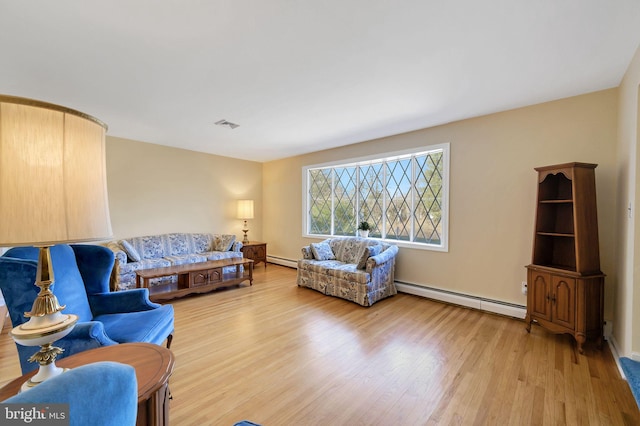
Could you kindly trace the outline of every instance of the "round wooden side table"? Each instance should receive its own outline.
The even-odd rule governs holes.
[[[56,365],[60,367],[72,368],[100,361],[112,361],[130,365],[135,368],[138,387],[138,408],[137,425],[169,425],[169,397],[168,380],[173,371],[175,360],[173,353],[164,347],[147,343],[126,343],[84,351],[56,361]],[[0,389],[0,402],[18,393],[22,384],[37,372],[36,370],[17,378]]]

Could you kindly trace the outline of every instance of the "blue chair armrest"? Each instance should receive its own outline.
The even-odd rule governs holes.
[[[135,424],[137,413],[137,382],[134,368],[128,365],[114,362],[98,362],[77,367],[46,381],[33,388],[7,399],[2,403],[27,404],[69,404],[69,421],[71,426],[80,425],[128,425]]]
[[[71,332],[63,338],[54,342],[54,346],[63,349],[63,353],[56,358],[61,359],[67,356],[70,356],[76,353],[105,346],[119,344],[106,335],[103,323],[95,321],[84,322],[77,323]],[[22,373],[25,374],[38,368],[38,364],[34,362],[29,362],[28,359],[41,348],[24,346],[16,344],[18,352]]]
[[[147,287],[139,289],[134,289],[123,291],[89,295],[89,301],[94,317],[96,316],[108,314],[134,312],[149,310],[159,308],[161,305],[150,301]]]
[[[56,346],[64,347],[70,344],[76,347],[79,345],[86,346],[84,350],[117,344],[119,343],[110,338],[106,335],[103,323],[95,321],[85,322],[77,323],[71,332],[66,336],[56,342]],[[76,353],[80,351],[74,350],[73,353]]]

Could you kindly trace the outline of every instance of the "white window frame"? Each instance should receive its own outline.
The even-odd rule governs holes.
[[[309,201],[310,183],[308,178],[310,169],[334,167],[346,167],[361,166],[382,161],[392,161],[410,155],[420,155],[435,151],[442,150],[442,161],[443,167],[442,180],[441,217],[442,233],[439,244],[433,244],[392,239],[383,239],[383,241],[402,247],[444,252],[448,252],[449,232],[449,198],[450,146],[449,142],[435,145],[426,146],[405,150],[379,154],[363,157],[306,166],[302,167],[302,198],[303,202],[302,211],[302,236],[306,238],[330,238],[334,235],[318,234],[309,234]],[[414,221],[411,221],[411,239],[414,235]],[[410,177],[415,183],[415,176]],[[412,205],[412,212],[416,207]]]

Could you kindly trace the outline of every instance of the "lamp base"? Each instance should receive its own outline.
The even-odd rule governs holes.
[[[50,364],[46,365],[41,365],[39,369],[37,374],[27,381],[23,383],[20,389],[20,392],[23,392],[38,385],[39,384],[47,380],[57,376],[69,370],[68,368],[63,368],[55,366],[55,362],[51,362]]]

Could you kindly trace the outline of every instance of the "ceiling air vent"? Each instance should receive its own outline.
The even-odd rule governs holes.
[[[235,129],[235,128],[239,127],[239,125],[228,121],[225,119],[224,119],[217,121],[215,124],[220,126],[227,127],[231,129]]]

